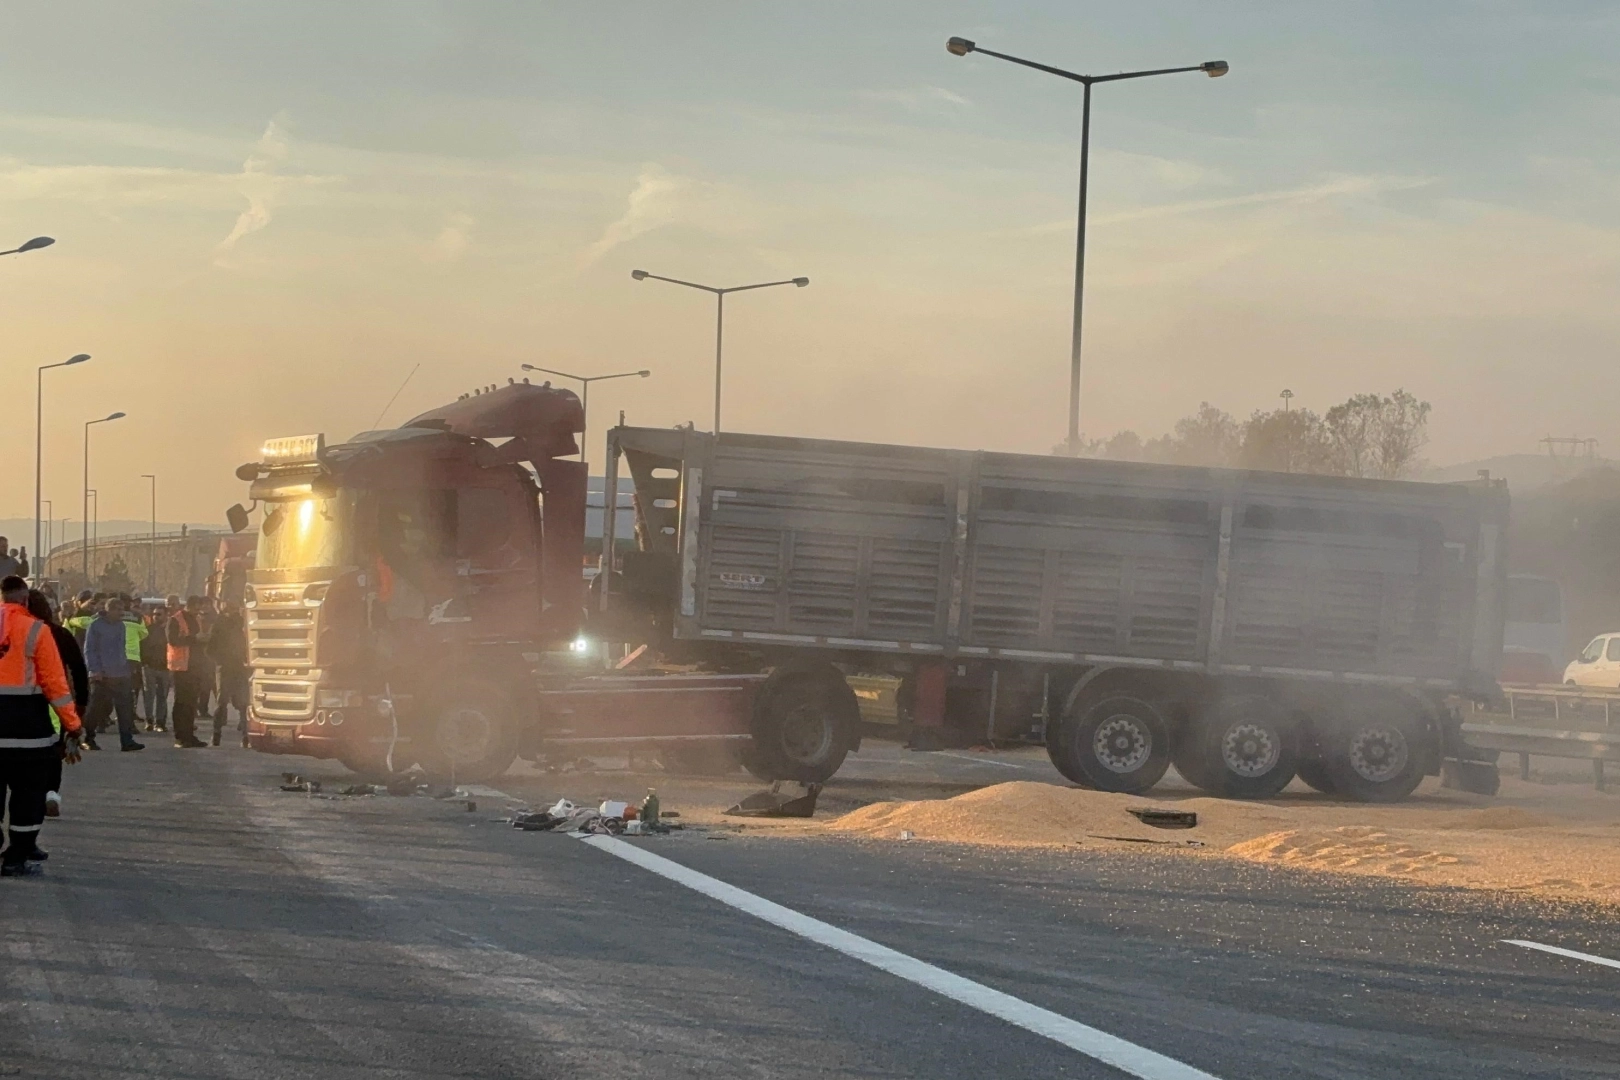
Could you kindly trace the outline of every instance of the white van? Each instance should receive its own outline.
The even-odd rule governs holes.
[[[1565,668],[1564,683],[1570,686],[1611,689],[1620,688],[1620,631],[1597,636],[1589,643],[1576,659]]]

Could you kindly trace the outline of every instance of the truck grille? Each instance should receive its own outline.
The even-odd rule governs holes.
[[[258,600],[249,607],[247,614],[249,661],[252,667],[251,690],[253,712],[262,721],[303,722],[314,718],[315,693],[320,673],[315,667],[315,645],[319,605],[305,604],[299,588],[296,600],[283,600],[288,590],[260,591]],[[263,599],[274,594],[276,603]]]

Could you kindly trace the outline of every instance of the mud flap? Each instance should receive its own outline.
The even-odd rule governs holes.
[[[1442,787],[1481,795],[1494,796],[1499,793],[1500,775],[1496,762],[1470,761],[1447,758],[1441,762]]]
[[[723,812],[728,816],[812,818],[822,784],[802,784],[803,794],[789,795],[781,792],[782,782],[776,782],[768,789],[751,794]]]

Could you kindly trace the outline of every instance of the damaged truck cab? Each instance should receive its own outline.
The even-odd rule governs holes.
[[[256,749],[334,757],[360,771],[398,771],[416,762],[435,774],[473,782],[500,775],[518,755],[538,757],[552,741],[623,745],[708,744],[748,738],[758,677],[676,673],[603,677],[601,659],[583,647],[585,464],[570,460],[583,417],[575,394],[548,386],[515,383],[473,394],[391,430],[366,432],[330,447],[320,435],[269,440],[259,461],[237,470],[263,511],[247,606],[251,686],[249,741]],[[235,507],[232,525],[245,525],[247,511]]]

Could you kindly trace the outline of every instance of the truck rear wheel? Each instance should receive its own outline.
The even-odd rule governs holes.
[[[416,742],[420,763],[433,776],[455,782],[486,783],[504,774],[517,757],[518,735],[515,711],[508,695],[491,684],[471,682],[450,685],[447,693],[438,696],[418,730]]]
[[[1425,772],[1424,731],[1414,706],[1393,697],[1379,697],[1351,704],[1341,718],[1319,737],[1323,747],[1323,761],[1327,775],[1337,794],[1359,802],[1393,802],[1406,798],[1419,785]]]
[[[1261,799],[1275,796],[1294,778],[1297,759],[1296,734],[1285,709],[1262,694],[1222,694],[1187,731],[1189,743],[1184,756],[1197,764],[1192,767],[1199,776],[1193,782],[1221,796],[1244,799]]]
[[[785,780],[806,783],[823,783],[837,772],[853,743],[852,733],[858,730],[859,714],[857,699],[836,669],[785,672],[775,675],[762,687],[753,725],[753,738],[742,755],[742,763],[754,776],[767,781]]]
[[[1112,792],[1137,793],[1150,789],[1162,778],[1170,763],[1170,741],[1168,727],[1161,715],[1149,702],[1123,694],[1112,694],[1100,699],[1074,701],[1066,712],[1048,746],[1049,755],[1061,774],[1079,785]]]

